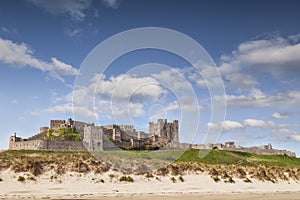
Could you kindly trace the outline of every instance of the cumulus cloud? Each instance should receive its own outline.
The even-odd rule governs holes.
[[[220,130],[220,127],[223,127],[223,131],[225,132],[241,130],[244,129],[243,123],[242,125],[240,122],[235,121],[225,120],[225,121],[218,123],[207,123],[207,127],[212,130]]]
[[[295,125],[291,124],[277,124],[272,121],[267,121],[256,119],[246,119],[242,122],[227,120],[217,123],[207,123],[207,127],[212,130],[219,130],[223,125],[223,132],[234,132],[238,131],[243,132],[248,128],[259,128],[265,131],[271,131],[271,133],[274,137],[278,138],[282,138],[295,141],[299,141],[300,137],[299,133],[290,129]]]
[[[66,28],[65,30],[65,34],[70,37],[72,38],[73,37],[81,35],[83,31],[81,28]]]
[[[300,142],[300,135],[298,134],[294,134],[290,136],[291,139],[295,141]]]
[[[286,114],[281,114],[277,112],[275,112],[272,116],[277,119],[284,119],[288,118],[288,115]]]
[[[70,65],[63,62],[54,57],[51,58],[51,62],[47,62],[34,57],[33,52],[28,45],[24,43],[18,44],[10,40],[7,40],[0,38],[0,61],[7,64],[21,68],[26,67],[31,67],[40,70],[44,72],[48,72],[52,77],[59,80],[64,81],[63,76],[77,75],[78,70]]]
[[[2,27],[0,28],[1,32],[6,33],[10,33],[10,30],[9,29],[5,27]]]
[[[114,9],[117,9],[118,8],[120,4],[120,0],[102,0],[104,4],[108,7],[110,7]]]
[[[236,50],[232,51],[231,54],[222,56],[219,68],[225,79],[229,81],[229,85],[242,89],[252,87],[258,84],[257,77],[262,74],[268,74],[281,81],[290,80],[299,80],[300,68],[300,57],[298,56],[300,52],[299,35],[294,35],[287,38],[278,37],[267,39],[248,41],[241,43]]]
[[[90,0],[30,0],[28,1],[39,7],[43,9],[51,14],[57,15],[58,14],[67,14],[75,21],[83,21],[86,15],[85,12],[90,6],[92,1]]]
[[[277,127],[275,123],[271,121],[267,121],[267,122],[262,120],[252,119],[247,119],[243,121],[243,125],[246,127],[262,128],[269,128],[271,129]]]
[[[223,126],[223,131],[228,131],[243,130],[246,128],[260,128],[274,130],[288,130],[290,129],[286,129],[291,125],[283,124],[277,124],[272,121],[267,121],[256,119],[246,119],[242,122],[227,120],[217,123],[208,123],[207,126],[209,128],[214,129],[221,128],[219,127]]]
[[[151,106],[157,104],[161,105],[165,111],[174,113],[183,112],[190,114],[198,113],[202,107],[198,104],[197,97],[190,96],[188,91],[194,92],[192,86],[182,81],[185,77],[176,78],[174,70],[170,68],[170,70],[163,71],[145,76],[138,76],[135,74],[127,74],[113,75],[107,78],[105,74],[95,74],[93,78],[83,86],[76,86],[72,92],[62,97],[55,96],[53,102],[55,105],[51,108],[45,110],[43,111],[48,113],[61,110],[70,111],[71,101],[76,108],[75,113],[77,109],[80,115],[83,114],[82,110],[87,110],[87,113],[95,112],[102,119],[127,119],[141,117],[149,117],[149,111]],[[53,60],[53,62],[62,67],[65,71],[60,70],[60,74],[69,73],[68,67],[63,64]],[[79,107],[83,107],[80,111]],[[90,113],[88,116],[92,116]]]
[[[266,94],[259,89],[255,88],[254,88],[249,91],[249,92],[242,94],[226,94],[226,99],[228,108],[244,108],[265,107],[276,106],[281,105],[279,106],[287,107],[296,106],[300,104],[300,91],[298,90],[284,91],[277,92],[273,94]],[[222,97],[215,96],[214,98],[217,100]]]
[[[65,104],[53,106],[43,110],[39,111],[32,111],[30,114],[34,116],[36,116],[45,113],[55,114],[62,113],[66,115],[67,116],[72,116],[74,112],[75,113],[76,113],[80,116],[82,116],[88,118],[93,118],[97,117],[97,113],[92,109],[87,109],[86,107],[76,106],[75,106],[71,103],[67,103]]]
[[[129,100],[129,98],[134,99],[141,99],[145,98],[149,99],[156,100],[166,91],[162,88],[157,80],[151,77],[136,77],[132,75],[126,74],[122,74],[118,76],[113,76],[106,80],[104,75],[100,75],[97,84],[97,89],[96,93],[102,97],[112,97],[112,101],[114,98],[118,99],[122,99]]]

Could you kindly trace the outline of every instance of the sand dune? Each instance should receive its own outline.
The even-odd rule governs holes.
[[[246,183],[241,179],[235,179],[235,183],[215,182],[208,175],[202,174],[187,174],[183,176],[184,182],[179,181],[179,177],[175,177],[175,183],[170,179],[174,176],[168,175],[157,178],[147,178],[141,175],[131,175],[135,182],[120,182],[120,178],[124,174],[114,171],[109,171],[102,174],[69,172],[59,176],[53,171],[49,171],[32,179],[31,173],[14,173],[10,169],[0,172],[0,176],[4,180],[0,182],[0,199],[7,199],[33,198],[46,199],[72,199],[76,198],[85,199],[102,199],[109,196],[109,199],[124,199],[129,199],[133,197],[139,199],[152,199],[155,197],[156,200],[163,199],[198,199],[204,197],[200,199],[249,199],[250,195],[252,199],[300,199],[300,183],[293,180],[287,181],[281,181],[277,183],[265,182],[255,180],[251,183]],[[24,182],[18,181],[19,175],[25,178]]]

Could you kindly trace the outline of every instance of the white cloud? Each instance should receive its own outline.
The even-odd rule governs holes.
[[[29,114],[34,115],[39,115],[44,113],[48,113],[53,114],[62,113],[66,115],[67,116],[72,116],[73,112],[80,116],[87,117],[93,117],[97,116],[97,112],[96,114],[93,110],[86,109],[85,107],[75,106],[74,107],[71,103],[67,103],[62,105],[57,105],[44,110],[38,111],[33,111]]]
[[[256,88],[255,88],[253,89],[252,89],[248,92],[244,94],[237,95],[233,94],[226,94],[226,99],[228,108],[245,108],[262,107],[277,106],[279,105],[283,107],[289,107],[293,106],[300,105],[300,91],[296,90],[280,92],[270,95],[268,95],[264,93],[260,90]],[[223,97],[214,96],[215,100],[217,100]]]
[[[83,21],[86,15],[85,10],[89,8],[91,4],[91,0],[30,0],[28,1],[39,7],[50,13],[55,15],[60,14],[67,14],[75,21]]]
[[[165,90],[160,86],[158,81],[151,77],[136,77],[132,75],[126,74],[122,74],[115,77],[113,76],[106,80],[104,75],[100,75],[98,80],[96,83],[98,84],[96,93],[102,97],[108,97],[113,99],[111,100],[118,99],[127,99],[125,100],[134,99],[139,99],[148,98],[153,100],[157,100],[161,95],[165,93]]]
[[[250,86],[254,86],[258,84],[259,75],[268,74],[281,81],[292,80],[299,80],[300,66],[300,56],[299,58],[300,50],[299,35],[294,35],[287,38],[277,37],[269,39],[248,41],[241,43],[236,50],[232,51],[230,55],[222,55],[221,58],[220,70],[225,79],[229,81],[229,85],[233,85],[237,88],[242,89],[246,89]]]
[[[266,122],[262,120],[251,119],[248,119],[244,120],[243,124],[246,126],[255,127],[264,127],[266,126]]]
[[[117,9],[119,7],[120,1],[121,0],[102,0],[106,6],[113,8],[113,9]]]
[[[277,119],[284,119],[288,118],[288,115],[277,113],[279,112],[275,112],[272,116]]]
[[[51,62],[46,62],[34,57],[33,52],[28,45],[24,43],[18,44],[10,40],[7,40],[0,38],[0,61],[7,64],[23,68],[24,67],[30,67],[35,68],[44,72],[49,72],[50,76],[54,78],[63,81],[65,80],[61,76],[76,75],[78,72],[78,70],[70,65],[63,62],[54,57],[51,58]]]
[[[287,38],[290,40],[294,42],[299,42],[300,40],[300,34],[294,34],[296,35],[291,35]]]
[[[70,65],[58,60],[57,58],[53,57],[51,58],[52,64],[54,67],[55,74],[56,73],[60,75],[66,75],[64,76],[71,75],[77,75],[78,71],[78,70],[74,68]]]
[[[270,131],[272,137],[276,138],[279,140],[289,140],[300,141],[300,137],[299,133],[293,130],[290,129],[294,127],[294,124],[277,124],[272,121],[267,121],[256,119],[245,119],[242,123],[237,121],[226,120],[222,122],[218,123],[207,123],[207,127],[211,129],[212,130],[220,130],[223,124],[223,132],[234,132],[239,131],[244,134],[249,133],[245,131],[248,128],[257,128],[262,129],[263,132]]]
[[[258,83],[253,77],[247,74],[239,73],[231,73],[226,76],[227,79],[231,81],[230,82],[228,85],[230,87],[232,87],[242,89],[250,88],[254,87],[259,84]]]
[[[178,101],[172,101],[174,102],[170,102],[165,109],[167,110],[165,111],[175,111],[180,109],[180,105],[179,105]]]
[[[117,119],[130,118],[134,118],[138,117],[145,116],[144,105],[140,103],[136,103],[129,102],[125,103],[113,103],[111,106],[111,112],[105,114],[111,114],[112,116],[113,117]]]
[[[290,138],[295,141],[300,142],[300,136],[298,133],[297,135],[295,134],[293,135],[291,135]]]
[[[72,38],[73,37],[78,36],[82,33],[82,29],[80,28],[72,28],[74,29],[70,28],[66,28],[65,30],[65,34],[70,37]]]
[[[5,27],[1,27],[1,32],[6,33],[10,33],[10,30],[9,29]]]
[[[277,127],[275,123],[271,121],[267,121],[267,122],[262,120],[252,119],[247,119],[243,121],[243,125],[246,127],[264,128],[269,128],[271,129]]]
[[[243,123],[242,125],[240,122],[235,121],[225,120],[225,121],[218,123],[207,123],[207,127],[212,130],[220,130],[220,126],[221,128],[223,125],[223,130],[224,132],[235,131],[244,129]]]
[[[286,140],[290,140],[298,142],[300,142],[300,137],[299,133],[293,130],[291,130],[287,128],[275,128],[277,129],[273,129],[272,132],[273,136],[278,138],[278,137],[282,138]]]
[[[144,77],[139,77],[136,75],[126,74],[122,74],[115,76],[107,77],[103,74],[97,74],[84,86],[76,87],[72,92],[62,97],[53,96],[53,104],[60,104],[61,106],[56,105],[44,111],[45,112],[52,112],[62,110],[65,105],[70,112],[70,102],[72,102],[79,111],[83,110],[89,110],[97,113],[100,118],[105,117],[111,119],[115,118],[126,119],[147,116],[148,109],[153,105],[159,103],[165,111],[183,111],[187,113],[193,113],[198,112],[201,108],[198,104],[197,99],[192,98],[187,91],[187,86],[179,79],[175,78],[172,70],[168,72],[165,71],[157,74],[150,74]],[[69,67],[61,64],[61,68],[68,72]],[[61,63],[54,62],[58,65]],[[176,96],[176,100],[172,99]],[[80,110],[79,107],[83,108]],[[171,98],[169,99],[169,94]]]

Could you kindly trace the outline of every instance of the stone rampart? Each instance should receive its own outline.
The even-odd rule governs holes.
[[[42,150],[61,151],[86,151],[86,150],[82,142],[78,141],[55,140],[54,140],[30,140],[26,141],[22,141],[16,142],[14,144],[14,150]]]

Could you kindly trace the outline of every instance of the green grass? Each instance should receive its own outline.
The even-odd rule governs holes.
[[[291,167],[300,167],[300,158],[290,157],[286,155],[259,155],[252,153],[240,152],[236,151],[216,150],[202,150],[190,149],[186,151],[181,157],[176,160],[176,162],[198,162],[208,164],[221,164],[230,165],[235,164],[233,165],[254,166],[261,165],[268,166]],[[200,156],[204,154],[206,156]]]
[[[0,153],[0,161],[9,163],[12,165],[17,162],[22,164],[23,161],[31,161],[45,163],[50,163],[67,164],[70,162],[76,162],[79,160],[87,160],[94,155],[104,161],[110,157],[121,158],[131,160],[137,159],[138,160],[160,160],[168,163],[177,162],[197,162],[205,164],[220,165],[230,165],[253,166],[257,166],[261,165],[265,166],[292,167],[300,167],[300,158],[290,157],[286,155],[259,155],[252,153],[239,152],[235,151],[217,150],[202,150],[190,149],[185,151],[110,151],[98,152],[92,155],[88,152],[56,151],[28,150],[13,150],[5,151]]]

